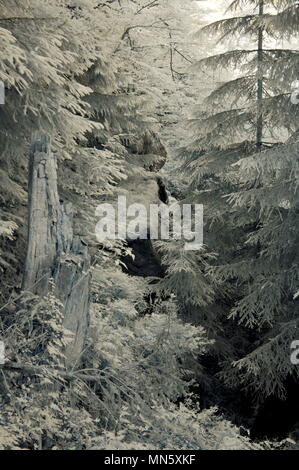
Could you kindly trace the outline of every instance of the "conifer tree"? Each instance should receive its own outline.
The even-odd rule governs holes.
[[[209,250],[218,253],[218,258],[206,271],[217,300],[208,307],[213,313],[221,301],[224,311],[233,323],[225,321],[220,313],[216,323],[226,343],[231,346],[230,356],[225,356],[226,364],[221,374],[230,385],[245,386],[258,393],[260,399],[271,394],[283,395],[287,376],[297,372],[290,362],[289,348],[296,331],[296,306],[293,299],[298,284],[298,268],[295,251],[297,209],[298,199],[296,181],[298,168],[296,134],[298,127],[298,108],[291,100],[291,84],[298,71],[298,51],[294,47],[299,12],[297,1],[237,1],[231,4],[230,9],[243,8],[243,15],[225,19],[204,27],[201,33],[220,34],[221,40],[230,39],[230,46],[246,34],[254,46],[236,49],[203,59],[196,64],[196,69],[224,67],[232,67],[244,74],[220,85],[206,98],[207,112],[201,107],[191,124],[196,138],[180,154],[187,160],[183,167],[191,179],[192,199],[205,205],[205,242]],[[288,47],[274,48],[274,41],[284,40]],[[246,7],[255,9],[248,13]],[[219,353],[222,342],[218,346]]]

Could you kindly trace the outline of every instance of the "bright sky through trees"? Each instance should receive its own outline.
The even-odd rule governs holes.
[[[198,0],[198,5],[200,9],[204,14],[204,20],[208,22],[212,22],[222,18],[224,17],[224,13],[226,9],[228,4],[228,0],[221,0],[217,1],[213,0]]]

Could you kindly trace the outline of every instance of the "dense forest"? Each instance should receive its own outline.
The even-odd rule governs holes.
[[[299,274],[298,266],[299,184],[299,54],[298,43],[299,1],[287,0],[0,0],[0,428],[0,450],[154,450],[299,450]],[[175,225],[188,210],[203,210],[203,241],[195,249],[177,234]],[[159,229],[155,232],[147,216],[154,206],[161,208]],[[127,228],[121,225],[120,202],[124,201],[131,218]],[[163,210],[170,211],[170,237],[165,236]],[[196,234],[197,226],[192,218],[190,228]],[[139,212],[134,229],[131,219]],[[175,220],[174,206],[181,216]]]

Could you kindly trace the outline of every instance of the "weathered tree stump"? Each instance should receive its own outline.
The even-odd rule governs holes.
[[[42,296],[48,293],[50,279],[54,279],[57,296],[63,304],[64,326],[70,336],[66,350],[67,361],[70,365],[78,362],[83,351],[87,335],[89,320],[90,257],[86,246],[79,237],[73,235],[73,212],[71,203],[64,203],[59,200],[57,185],[57,164],[55,155],[51,151],[51,143],[49,137],[37,132],[33,134],[29,165],[29,206],[28,229],[28,242],[27,255],[23,280],[23,289]]]
[[[81,355],[85,345],[88,331],[89,321],[89,303],[90,265],[90,258],[87,247],[84,245],[79,237],[74,237],[71,249],[68,253],[62,253],[59,258],[55,272],[54,278],[57,289],[57,296],[62,302],[64,306],[64,327],[70,332],[66,355],[70,362],[77,362]]]

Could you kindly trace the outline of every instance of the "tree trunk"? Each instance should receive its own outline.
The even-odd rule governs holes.
[[[69,333],[69,340],[65,353],[69,365],[78,362],[83,351],[87,335],[89,320],[90,257],[86,246],[78,237],[73,235],[73,212],[71,203],[64,203],[59,200],[57,185],[57,164],[55,156],[51,151],[51,143],[49,137],[37,132],[33,134],[29,165],[29,201],[28,242],[27,255],[23,280],[23,289],[44,297],[49,291],[49,279],[55,279],[57,297],[63,302],[64,326]]]
[[[257,149],[261,150],[263,138],[263,27],[260,27],[258,34],[258,46],[257,69],[257,132],[256,141]],[[259,0],[259,17],[263,16],[264,12],[264,0]]]

